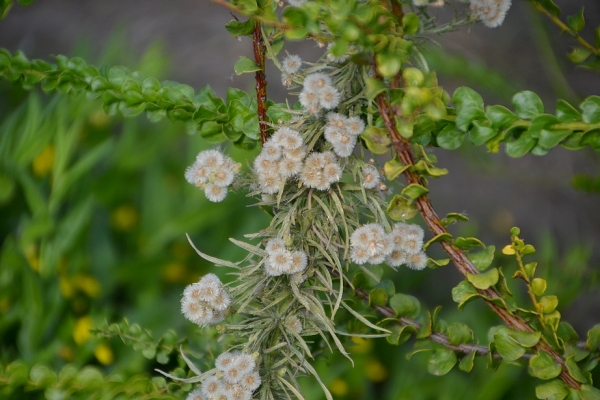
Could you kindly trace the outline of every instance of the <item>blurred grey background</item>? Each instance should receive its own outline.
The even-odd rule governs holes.
[[[112,54],[118,64],[127,64],[139,57],[154,43],[160,42],[170,65],[166,78],[191,85],[198,90],[209,83],[221,96],[229,86],[252,89],[251,77],[237,77],[233,72],[233,65],[240,55],[251,56],[251,42],[247,39],[237,40],[227,33],[223,25],[233,18],[229,11],[206,0],[120,0],[38,0],[28,7],[15,6],[0,24],[0,47],[23,50],[29,57],[51,60],[51,55],[84,52],[89,60],[97,60],[118,30],[123,41],[120,54]],[[478,235],[487,243],[502,247],[509,242],[509,228],[516,225],[522,228],[522,237],[536,245],[545,237],[552,237],[560,258],[575,246],[586,246],[591,252],[589,280],[598,279],[600,255],[600,196],[576,191],[570,183],[574,174],[586,174],[600,178],[600,155],[589,149],[573,152],[557,148],[544,157],[527,156],[520,159],[511,159],[502,153],[486,154],[485,149],[466,148],[453,152],[433,150],[439,156],[439,166],[451,170],[447,177],[430,182],[433,203],[441,216],[453,211],[467,213],[472,220],[456,233]],[[553,112],[555,98],[562,97],[577,103],[587,96],[600,93],[600,74],[573,66],[564,56],[576,42],[561,33],[545,17],[535,13],[526,0],[515,0],[504,24],[497,29],[489,29],[479,25],[435,38],[441,45],[441,49],[431,45],[432,66],[440,71],[440,83],[450,94],[457,86],[470,85],[481,92],[487,104],[496,103],[509,105],[511,93],[521,90],[533,90],[541,95],[548,111]],[[593,42],[593,28],[600,25],[600,0],[555,0],[567,16],[574,14],[584,6],[587,26],[582,35]],[[577,327],[588,328],[600,315],[600,292],[588,292],[568,310]],[[310,61],[316,60],[321,52],[312,41],[289,45],[286,49]],[[285,97],[276,70],[271,76],[268,94],[279,101]],[[431,10],[445,21],[452,17],[452,6]],[[474,81],[468,77],[471,67],[480,74]],[[503,84],[501,77],[507,77],[510,84]]]

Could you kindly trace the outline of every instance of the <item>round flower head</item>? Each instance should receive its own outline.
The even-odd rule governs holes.
[[[385,261],[389,266],[393,267],[397,267],[401,265],[406,263],[406,253],[400,250],[393,250],[387,257]]]
[[[202,286],[198,283],[194,283],[189,285],[184,289],[183,295],[185,299],[186,298],[192,301],[198,302],[201,301],[201,292]]]
[[[317,93],[313,91],[307,90],[308,89],[303,89],[299,95],[299,100],[302,106],[306,109],[311,109],[319,104],[319,98]]]
[[[340,92],[335,88],[331,86],[324,87],[319,93],[319,103],[323,108],[328,109],[332,109],[338,106],[341,98]]]
[[[207,199],[212,202],[221,202],[226,197],[227,193],[228,192],[226,187],[217,186],[216,184],[208,184],[205,189],[205,194]]]
[[[182,305],[181,310],[185,317],[192,322],[197,324],[203,326],[209,323],[213,316],[213,310],[197,302],[192,301],[185,298],[182,301]]]
[[[417,235],[409,234],[404,237],[404,241],[402,245],[402,250],[408,254],[411,255],[419,253],[421,251],[423,244],[423,238]]]
[[[382,263],[386,260],[387,256],[385,254],[381,253],[377,253],[377,254],[372,255],[368,260],[369,263],[373,265],[377,265]]]
[[[255,173],[260,174],[270,172],[274,170],[275,169],[274,162],[268,159],[266,155],[261,153],[255,159],[253,163]]]
[[[331,112],[326,115],[328,126],[344,130],[346,130],[346,126],[348,118],[345,116],[341,114],[333,112]]]
[[[281,149],[278,145],[271,141],[268,141],[268,142],[264,144],[263,149],[262,147],[261,155],[268,160],[272,161],[276,161],[279,160],[282,155],[281,150]]]
[[[225,317],[224,313],[223,312],[216,309],[213,309],[213,314],[212,318],[208,321],[207,320],[207,325],[214,325],[219,323],[223,321]]]
[[[227,187],[232,184],[235,177],[234,173],[231,169],[224,166],[215,169],[211,175],[209,180],[215,185],[222,187]]]
[[[408,235],[412,235],[421,239],[425,238],[424,237],[424,231],[419,225],[413,224],[407,224],[406,231]]]
[[[342,175],[342,168],[336,163],[331,163],[326,165],[323,169],[323,176],[324,178],[327,182],[329,184],[336,182],[337,182],[341,179]]]
[[[370,258],[370,254],[367,248],[365,247],[352,247],[351,250],[350,255],[350,259],[355,263],[359,265],[365,264]]]
[[[425,253],[424,252],[421,252],[407,256],[406,266],[411,269],[416,270],[423,270],[426,266],[427,261],[427,257]]]
[[[265,251],[269,254],[272,253],[277,250],[285,250],[285,243],[282,239],[278,238],[273,238],[275,239],[270,239],[267,243],[265,247]]]
[[[303,84],[304,88],[314,93],[321,93],[322,90],[331,87],[332,83],[330,77],[325,74],[321,73],[312,73],[314,74],[307,75],[305,79]]]
[[[283,69],[289,74],[294,74],[300,70],[302,63],[302,62],[301,58],[297,55],[288,55],[282,62]]]
[[[321,153],[322,165],[324,167],[328,164],[337,163],[337,158],[335,154],[334,153],[330,151],[326,151],[326,152]]]
[[[305,165],[302,170],[300,174],[300,179],[305,186],[313,188],[320,186],[322,176],[321,167],[312,167],[309,165]]]
[[[354,247],[368,248],[370,242],[374,237],[371,231],[368,226],[364,225],[355,230],[352,234],[350,239],[351,241],[351,245]]]
[[[278,193],[282,182],[282,177],[277,173],[273,171],[268,171],[270,172],[264,173],[259,175],[260,188],[263,193],[272,194]]]
[[[348,118],[346,126],[347,126],[347,132],[352,135],[357,136],[361,134],[364,130],[365,129],[365,125],[363,121],[358,117],[351,117],[349,118]]]
[[[210,398],[220,392],[222,388],[222,385],[219,379],[216,375],[211,375],[202,382],[202,392],[206,397]]]
[[[188,167],[186,169],[184,176],[187,181],[192,184],[195,185],[208,182],[208,179],[210,171],[208,167],[201,165],[196,162]]]
[[[206,400],[204,396],[203,397],[203,393],[202,389],[198,388],[189,393],[187,397],[186,396],[186,400]]]
[[[231,299],[228,293],[223,290],[220,290],[219,294],[215,297],[213,299],[210,303],[210,304],[215,310],[220,311],[224,311],[229,307],[231,303]]]
[[[308,262],[308,257],[304,251],[293,251],[291,254],[292,260],[291,267],[289,273],[297,273],[302,272],[306,269]]]
[[[284,127],[277,130],[271,139],[274,141],[280,146],[285,149],[296,149],[302,146],[303,140],[299,133],[291,128]]]
[[[363,187],[367,189],[373,189],[379,186],[380,180],[380,175],[378,171],[374,166],[368,165],[363,168]]]
[[[225,160],[225,156],[218,150],[213,149],[211,150],[206,150],[199,153],[196,158],[196,162],[201,165],[206,166],[210,168],[215,168],[223,164]]]
[[[271,270],[278,272],[281,274],[288,273],[292,267],[292,257],[291,252],[284,249],[278,249],[271,252],[268,258],[268,262]]]
[[[284,87],[288,87],[291,86],[293,82],[289,75],[285,73],[282,73],[281,76],[281,82]]]
[[[301,333],[303,329],[302,323],[298,317],[294,315],[295,316],[288,316],[285,321],[285,326],[289,329],[296,332],[297,333]]]
[[[224,352],[226,353],[222,353],[216,358],[215,363],[215,367],[222,372],[224,372],[230,368],[232,366],[235,359],[235,355],[229,352]]]
[[[255,369],[256,365],[254,358],[250,355],[246,353],[240,353],[234,361],[234,366],[237,367],[242,375],[246,375],[250,373]]]
[[[298,161],[302,161],[306,155],[306,148],[303,146],[300,147],[295,149],[289,149],[285,151],[285,158]]]
[[[241,379],[240,383],[243,387],[252,392],[256,390],[260,385],[262,381],[260,376],[258,372],[257,371],[253,371],[248,374],[247,374]]]
[[[337,141],[332,142],[334,152],[341,157],[349,157],[353,152],[357,141],[357,137],[350,134],[346,132],[342,132]]]
[[[230,383],[237,383],[243,378],[244,374],[241,373],[240,369],[236,366],[234,362],[227,370],[223,371],[223,375],[224,379]]]
[[[511,0],[470,0],[470,6],[471,10],[483,23],[486,27],[492,28],[500,26],[503,22],[507,12],[511,5]]]
[[[230,400],[251,400],[252,396],[252,392],[244,388],[241,384],[236,384],[232,389],[232,390],[227,393],[228,395],[227,399]]]
[[[321,153],[313,152],[306,159],[304,164],[308,167],[318,169],[324,167],[326,164],[325,156]]]
[[[346,130],[339,128],[335,126],[327,125],[325,128],[324,132],[324,136],[326,140],[330,143],[335,143],[339,141],[342,134],[346,134]]]
[[[301,161],[296,160],[287,158],[285,158],[279,162],[279,172],[282,178],[289,178],[299,174],[302,169],[302,165]]]

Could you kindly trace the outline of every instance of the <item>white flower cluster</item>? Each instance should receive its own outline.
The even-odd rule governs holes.
[[[303,167],[300,173],[300,179],[305,186],[319,190],[328,190],[332,183],[338,182],[341,178],[343,172],[341,167],[337,162],[337,157],[331,152],[322,152],[324,153],[312,152],[306,159]]]
[[[278,192],[281,185],[284,180],[295,176],[302,170],[302,161],[306,154],[306,150],[303,144],[303,139],[297,131],[287,127],[282,127],[275,132],[264,144],[261,152],[254,161],[254,169],[257,174],[261,192],[268,194],[274,194]]]
[[[363,187],[366,189],[373,189],[377,187],[380,183],[381,179],[379,172],[375,167],[371,165],[366,165],[368,166],[363,167]]]
[[[233,161],[230,157],[226,156],[218,150],[214,149],[200,152],[196,158],[196,161],[185,170],[185,179],[190,183],[201,189],[203,189],[208,200],[212,202],[220,202],[227,196],[227,188],[232,184],[236,174],[239,172],[241,165]]]
[[[396,223],[390,233],[386,234],[382,226],[375,223],[371,223],[362,226],[355,230],[351,236],[351,260],[357,264],[379,264],[385,262],[392,267],[396,267],[404,264],[411,269],[420,270],[424,269],[426,265],[427,257],[422,250],[424,234],[423,229],[418,225],[402,223]]]
[[[187,286],[184,290],[181,302],[181,311],[188,320],[201,326],[211,325],[221,322],[224,318],[224,313],[231,304],[231,299],[220,280],[215,274],[209,273],[201,278],[199,282]]]
[[[268,256],[265,262],[264,267],[267,275],[272,276],[279,276],[285,274],[292,274],[304,272],[308,264],[308,258],[306,253],[300,250],[292,251],[287,250],[284,241],[281,239],[276,238],[268,241],[265,247]]]
[[[282,74],[282,84],[285,86],[290,86],[292,83],[290,76],[296,74],[300,70],[302,63],[302,59],[297,55],[288,55],[281,63],[284,71]]]
[[[322,73],[312,73],[314,74],[307,75],[303,84],[303,89],[299,96],[299,100],[302,106],[314,114],[318,112],[320,108],[328,109],[333,109],[339,104],[341,97],[340,93],[332,84],[331,78],[327,75]]]
[[[357,137],[365,130],[365,123],[358,117],[347,117],[341,114],[330,112],[327,116],[327,124],[324,133],[325,139],[332,144],[334,152],[341,157],[347,157],[351,155],[357,142]]]
[[[500,26],[503,22],[508,11],[511,5],[511,0],[470,0],[470,9],[483,23],[486,27],[492,28]]]
[[[188,400],[194,400],[198,399],[205,400],[250,400],[254,391],[260,386],[262,381],[260,376],[256,369],[256,363],[254,359],[251,355],[240,352],[226,352],[218,356],[215,363],[218,371],[215,375],[211,375],[202,382],[201,389],[196,389],[188,395]],[[205,397],[193,397],[201,395]]]

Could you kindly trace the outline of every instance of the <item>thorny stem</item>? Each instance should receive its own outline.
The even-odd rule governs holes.
[[[571,36],[582,46],[597,56],[600,56],[600,49],[596,48],[589,43],[582,37],[578,33],[574,31],[567,25],[556,16],[549,12],[546,8],[536,1],[532,1],[535,8],[544,14],[555,24],[560,28],[562,32],[567,32]]]
[[[267,84],[265,72],[265,45],[260,22],[256,21],[253,33],[253,48],[255,61],[260,69],[255,74],[257,102],[257,114],[258,114],[261,143],[264,144],[267,140],[267,110],[266,102],[267,98],[266,93],[266,88]]]
[[[384,94],[379,94],[376,99],[379,110],[392,141],[399,160],[405,165],[415,165],[415,158],[410,143],[399,134],[394,122],[394,118],[399,111],[393,110]],[[485,290],[477,290],[481,295],[488,305],[508,326],[517,331],[530,332],[535,331],[525,320],[518,316],[494,303],[494,301],[503,301],[502,297],[493,287]],[[416,201],[419,211],[428,227],[436,236],[443,233],[447,233],[427,196],[421,196]],[[479,273],[472,263],[460,249],[447,242],[441,242],[444,251],[449,255],[457,269],[465,276],[469,273],[474,275]],[[571,387],[577,390],[581,389],[581,384],[574,379],[568,372],[565,362],[559,354],[542,338],[534,348],[536,352],[543,351],[549,354],[562,368],[560,378]],[[408,184],[416,184],[423,185],[420,176],[408,168],[404,173]]]

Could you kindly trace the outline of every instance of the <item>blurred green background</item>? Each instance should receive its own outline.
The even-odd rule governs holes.
[[[226,239],[257,231],[268,224],[268,218],[240,193],[231,193],[223,203],[208,203],[201,192],[184,182],[183,171],[207,145],[200,137],[185,135],[183,127],[167,123],[151,124],[144,117],[130,119],[108,118],[98,103],[79,95],[46,95],[0,82],[0,395],[2,399],[183,398],[189,387],[170,383],[168,394],[154,367],[169,371],[182,364],[176,355],[179,341],[185,340],[202,369],[222,350],[214,330],[195,328],[179,314],[179,300],[184,287],[215,268],[196,256],[184,237],[187,231],[201,250],[219,258],[239,260],[244,254]],[[600,162],[598,155],[587,150],[566,155],[557,149],[546,160],[532,157],[514,161],[467,146],[451,155],[438,151],[439,163],[459,179],[432,182],[433,203],[444,212],[475,210],[470,222],[453,228],[458,235],[478,235],[498,248],[509,242],[508,230],[514,223],[525,228],[526,238],[537,246],[540,276],[548,280],[550,293],[560,297],[559,311],[582,333],[598,321],[599,275],[597,241],[599,216],[588,213],[598,205],[598,190],[593,189]],[[336,399],[532,399],[536,382],[521,366],[502,364],[494,373],[486,369],[485,359],[479,359],[470,375],[454,370],[442,378],[427,374],[427,356],[405,357],[411,350],[410,342],[395,348],[382,340],[346,340],[356,367],[337,354],[323,353],[316,362],[317,369]],[[397,291],[418,296],[429,311],[443,304],[442,317],[449,322],[468,323],[484,343],[488,327],[500,322],[484,304],[472,303],[458,313],[449,291],[461,278],[450,268],[418,274],[385,272],[395,282]],[[487,99],[507,103],[514,91],[530,88],[524,81],[483,61],[475,62],[449,46],[450,51],[434,50],[426,56],[450,87],[465,83],[485,92]],[[156,44],[141,52],[127,44],[129,32],[138,32],[133,28],[113,35],[99,59],[92,43],[81,41],[68,52],[100,65],[124,65],[156,78],[177,77],[182,68]],[[545,93],[546,98],[564,96],[571,100],[585,95],[561,79]],[[301,380],[307,400],[324,398],[319,386],[310,378]],[[542,52],[548,26],[530,21]],[[249,155],[228,147],[229,154],[246,167]],[[513,272],[514,261],[498,255],[496,263]],[[557,53],[549,68],[556,73],[565,68]],[[487,192],[486,179],[495,179],[495,191]],[[558,179],[546,166],[558,163]],[[121,330],[127,343],[112,334]],[[597,87],[598,76],[586,75],[593,83]],[[533,210],[538,195],[542,210]],[[548,196],[560,197],[548,207]],[[90,329],[104,330],[104,334],[90,334]],[[227,282],[226,271],[216,271]],[[491,200],[501,192],[500,203]]]

